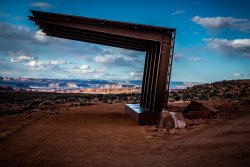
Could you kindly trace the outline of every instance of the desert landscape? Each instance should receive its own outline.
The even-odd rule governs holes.
[[[161,127],[158,125],[153,125],[139,126],[124,110],[124,104],[138,101],[140,97],[135,94],[107,95],[60,94],[50,93],[28,92],[1,92],[1,114],[0,121],[1,125],[0,150],[1,154],[0,159],[0,166],[184,166],[217,166],[248,166],[250,161],[250,143],[249,139],[250,135],[250,117],[249,112],[250,106],[249,91],[246,91],[247,96],[243,98],[228,98],[216,100],[190,101],[193,103],[203,104],[217,110],[210,118],[199,117],[197,110],[195,117],[187,117],[184,112],[191,102],[181,100],[169,103],[167,110],[171,112],[183,112],[186,124],[185,128]],[[249,83],[249,81],[241,82],[236,83]],[[197,89],[195,87],[188,90]],[[237,93],[236,89],[232,90]]]
[[[250,17],[249,12],[250,0],[229,1],[225,0],[180,0],[176,1],[166,0],[78,0],[74,1],[62,0],[10,0],[6,1],[0,0],[0,167],[197,167],[250,167]]]

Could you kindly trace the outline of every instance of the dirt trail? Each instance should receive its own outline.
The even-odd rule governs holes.
[[[123,105],[119,104],[101,104],[103,105],[88,106],[66,112],[60,114],[48,115],[30,124],[17,133],[0,142],[0,166],[74,166],[155,166],[219,166],[223,165],[228,166],[249,166],[250,162],[250,115],[246,115],[232,120],[228,120],[218,123],[209,125],[203,130],[186,133],[177,138],[170,137],[162,138],[157,138],[150,136],[151,132],[147,132],[148,126],[138,126],[128,115],[123,112]]]

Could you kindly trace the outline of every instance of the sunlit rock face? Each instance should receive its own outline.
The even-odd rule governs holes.
[[[161,114],[159,123],[158,127],[161,128],[171,129],[174,128],[185,128],[186,126],[185,118],[183,117],[182,113],[176,112],[170,112],[166,110],[163,110]]]
[[[70,82],[72,83],[67,83],[67,87],[72,88],[77,88],[79,87],[75,84],[77,83]]]
[[[186,124],[184,116],[183,117],[182,113],[178,112],[169,112],[174,120],[175,126],[175,128],[185,128],[186,126]]]
[[[51,83],[47,86],[50,88],[58,89],[59,87],[59,83]]]

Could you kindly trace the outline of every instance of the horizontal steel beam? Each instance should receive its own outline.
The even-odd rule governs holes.
[[[75,27],[91,29],[96,31],[100,31],[105,32],[112,34],[116,34],[126,36],[139,38],[153,40],[161,41],[161,34],[168,32],[172,32],[176,30],[175,29],[162,27],[152,26],[139,24],[114,21],[107,20],[101,19],[96,19],[85,17],[73,16],[64,14],[52,13],[37,11],[31,10],[32,13],[34,17],[40,19],[44,20],[48,20],[59,23],[68,24],[74,25]]]
[[[44,24],[39,24],[38,22],[38,26],[42,29],[44,33],[51,32],[61,33],[65,33],[80,37],[86,37],[86,39],[96,39],[96,43],[97,42],[101,40],[107,41],[107,45],[111,45],[111,43],[117,44],[116,43],[122,44],[124,45],[119,47],[126,47],[127,45],[132,46],[136,49],[137,48],[142,51],[146,51],[148,47],[149,47],[156,44],[155,43],[146,41],[138,41],[134,39],[124,38],[119,37],[115,36],[116,37],[111,36],[108,34],[95,34],[92,32],[80,31],[72,29],[61,27],[54,26],[52,27],[48,25]],[[94,40],[93,42],[95,42]]]
[[[61,38],[73,40],[77,40],[79,41],[93,43],[97,44],[106,45],[114,47],[129,49],[134,50],[141,51],[145,51],[146,48],[140,48],[133,45],[125,45],[121,43],[115,42],[117,43],[113,43],[113,42],[101,39],[99,40],[91,38],[85,36],[73,35],[69,33],[62,32],[48,31],[47,30],[46,35],[47,35]]]
[[[37,22],[44,22],[57,25],[70,27],[72,28],[76,28],[80,30],[86,30],[98,32],[103,33],[107,33],[113,35],[118,35],[126,37],[135,38],[144,40],[148,40],[157,42],[161,42],[162,38],[162,35],[158,33],[141,32],[140,30],[132,31],[125,29],[124,30],[120,29],[114,28],[111,26],[102,26],[100,29],[100,25],[98,25],[80,24],[73,22],[65,22],[56,20],[48,19],[45,20],[37,19],[33,17],[30,18],[30,19]]]

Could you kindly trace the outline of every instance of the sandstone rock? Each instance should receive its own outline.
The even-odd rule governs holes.
[[[220,111],[211,106],[204,104],[200,102],[195,101],[191,101],[189,105],[185,108],[183,112],[185,117],[189,119],[207,119],[211,118],[211,115],[214,115]]]
[[[186,124],[184,116],[183,117],[182,113],[178,112],[170,112],[170,114],[171,114],[173,119],[174,119],[175,124],[175,128],[185,128],[186,126]]]
[[[186,126],[185,118],[183,117],[182,113],[176,112],[171,112],[164,110],[163,110],[162,114],[161,112],[160,121],[158,127],[159,128],[164,128],[168,129],[177,128],[185,128]]]
[[[188,113],[184,114],[185,117],[189,119],[210,119],[211,117],[211,113],[207,111],[189,111]]]
[[[159,123],[158,128],[164,128],[168,129],[175,128],[175,124],[174,120],[171,115],[168,111],[163,111],[161,114],[160,118],[160,122]]]

